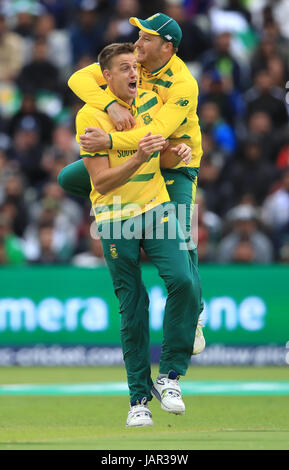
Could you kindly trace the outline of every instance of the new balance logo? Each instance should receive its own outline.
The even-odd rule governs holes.
[[[180,98],[175,104],[179,105],[183,107],[188,105],[189,101],[190,100]]]

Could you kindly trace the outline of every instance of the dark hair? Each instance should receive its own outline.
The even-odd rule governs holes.
[[[113,57],[123,54],[134,53],[135,49],[135,45],[132,43],[113,43],[103,48],[102,50],[98,56],[98,61],[103,72],[106,69],[110,69]]]

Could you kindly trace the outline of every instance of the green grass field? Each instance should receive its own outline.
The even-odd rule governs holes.
[[[153,400],[150,406],[153,414],[154,428],[125,428],[128,406],[128,396],[124,395],[27,395],[0,395],[0,450],[136,450],[206,450],[289,450],[289,395],[265,394],[258,395],[184,395],[186,410],[185,416],[175,416],[162,411],[158,402]],[[81,384],[101,382],[126,382],[125,373],[123,367],[65,368],[11,368],[0,368],[0,386],[11,384]],[[181,381],[229,381],[280,382],[289,383],[289,371],[287,367],[248,368],[242,367],[190,367],[187,376]],[[154,367],[153,376],[158,372]]]

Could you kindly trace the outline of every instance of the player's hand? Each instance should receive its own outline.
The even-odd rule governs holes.
[[[134,118],[128,109],[116,102],[114,102],[107,108],[107,112],[115,127],[117,131],[121,131],[128,130],[132,129],[135,126],[136,122]]]
[[[172,148],[171,147],[171,151],[177,154],[183,162],[187,165],[189,164],[192,158],[192,151],[190,147],[186,144],[185,143],[182,143]]]
[[[149,133],[144,136],[139,142],[138,149],[135,155],[135,158],[139,160],[139,161],[143,163],[147,161],[148,157],[153,153],[157,151],[160,151],[164,147],[166,142],[165,138],[161,135],[152,135],[150,131]]]
[[[161,151],[161,153],[165,152],[168,148],[170,144],[169,139],[167,139],[166,138],[165,143]]]
[[[109,149],[111,144],[110,139],[107,133],[101,129],[94,127],[89,127],[85,129],[85,134],[79,136],[81,146],[83,150],[89,153],[96,152],[100,150]]]

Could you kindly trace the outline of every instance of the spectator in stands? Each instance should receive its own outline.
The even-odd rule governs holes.
[[[13,166],[12,162],[9,159],[6,151],[0,149],[0,205],[1,205],[5,198],[5,189],[6,183],[8,179],[10,176],[15,174],[16,170]]]
[[[263,159],[270,160],[274,162],[278,153],[280,143],[279,142],[279,137],[277,132],[274,133],[273,127],[272,120],[269,114],[263,111],[254,111],[248,118],[245,136],[241,140],[243,143],[250,136],[254,136],[258,138],[262,147],[262,151]]]
[[[24,233],[26,227],[29,221],[28,214],[28,206],[29,204],[25,197],[25,192],[26,188],[22,176],[18,173],[14,173],[8,177],[5,183],[4,194],[4,199],[1,208],[1,212],[7,214],[9,217],[13,231],[17,236],[22,237]]]
[[[236,139],[235,135],[234,130],[228,123],[226,123],[220,113],[220,110],[217,104],[213,101],[206,101],[201,104],[199,110],[200,126],[203,131],[210,132],[215,142],[223,152],[229,156],[235,151],[236,147]]]
[[[15,130],[12,148],[9,151],[9,158],[16,163],[27,179],[28,184],[36,188],[41,186],[41,182],[45,179],[46,175],[41,166],[41,161],[43,149],[39,136],[40,134],[38,125],[33,116],[24,116],[19,123],[17,128]]]
[[[289,73],[288,65],[277,56],[272,56],[268,61],[267,67],[272,80],[272,91],[275,92],[279,91],[279,97],[282,91],[282,96],[284,100],[284,90],[288,79]]]
[[[288,1],[286,0],[277,0],[277,1],[270,3],[268,7],[271,11],[271,20],[278,22],[279,27],[280,31],[284,37],[289,38],[288,26],[289,6]]]
[[[45,182],[57,181],[57,177],[60,171],[67,165],[67,161],[64,155],[59,152],[55,151],[52,149],[44,150],[41,162],[41,167],[45,173],[46,177]]]
[[[282,57],[279,53],[276,41],[272,36],[267,35],[263,35],[260,42],[258,46],[254,52],[252,57],[251,64],[252,75],[255,76],[258,71],[262,70],[267,69],[269,59],[273,57]]]
[[[213,151],[208,151],[208,154],[204,153],[204,157],[201,164],[198,181],[199,188],[203,190],[204,197],[207,210],[211,211],[221,216],[222,216],[231,208],[233,203],[232,196],[232,184],[228,179],[224,179],[223,174],[224,160],[221,153]],[[205,141],[205,149],[210,148],[210,136],[205,133],[204,143]]]
[[[182,29],[182,40],[178,48],[178,55],[183,61],[188,62],[199,60],[203,53],[212,47],[211,38],[209,34],[201,29],[187,14],[184,6],[180,3],[176,3],[175,1],[167,0],[164,5],[164,13],[175,19]]]
[[[210,129],[205,129],[202,133],[202,146],[204,154],[204,161],[208,159],[212,161],[213,159],[219,167],[222,170],[226,164],[228,158],[227,154],[223,151],[221,147],[214,139],[213,135],[210,131]]]
[[[115,7],[115,13],[111,17],[108,22],[107,28],[103,36],[105,45],[109,44],[113,42],[136,42],[138,38],[138,29],[137,29],[129,23],[129,18],[133,16],[138,17],[140,8],[139,4],[139,0],[118,0]]]
[[[273,19],[274,20],[268,21],[266,22],[263,29],[264,33],[264,35],[272,40],[276,46],[276,51],[278,56],[280,56],[283,64],[285,60],[288,66],[289,56],[289,39],[282,34],[280,30],[279,24]]]
[[[235,207],[228,213],[227,218],[228,223],[231,225],[231,230],[221,241],[217,251],[217,261],[220,263],[228,263],[239,262],[263,264],[270,263],[273,261],[273,246],[271,240],[260,230],[259,225],[258,212],[251,206],[241,205]]]
[[[30,219],[36,223],[43,211],[43,203],[54,210],[55,222],[61,232],[63,225],[63,231],[68,230],[67,238],[71,240],[74,244],[77,240],[77,227],[82,221],[83,217],[81,208],[78,203],[69,198],[55,180],[44,184],[42,195],[44,197],[30,206]]]
[[[253,243],[246,237],[244,237],[238,242],[234,250],[232,258],[232,262],[241,264],[242,263],[254,263],[255,261],[255,251]]]
[[[77,231],[77,226],[73,225],[67,216],[61,212],[59,203],[55,198],[49,197],[43,197],[39,203],[39,209],[37,217],[35,217],[34,211],[36,211],[35,204],[31,209],[32,214],[30,223],[27,227],[24,234],[24,245],[26,258],[30,263],[41,258],[42,249],[39,237],[39,227],[50,225],[53,227],[52,240],[52,247],[54,252],[61,258],[62,262],[69,263],[75,247]]]
[[[105,264],[101,242],[99,238],[92,238],[89,233],[86,238],[86,250],[78,253],[74,255],[71,261],[72,265],[79,267],[83,267],[92,268],[99,266],[104,266]]]
[[[30,1],[12,0],[10,8],[10,13],[13,18],[14,24],[15,22],[14,31],[16,32],[25,39],[33,40],[34,32],[34,28],[36,21],[37,17],[40,12],[38,1]]]
[[[107,22],[102,17],[98,15],[97,8],[97,2],[93,0],[89,2],[83,1],[80,5],[78,14],[75,22],[70,29],[70,41],[72,53],[72,61],[74,65],[80,60],[82,56],[86,56],[88,55],[94,58],[94,62],[97,58],[97,56],[103,47],[103,36],[107,26]]]
[[[39,130],[39,136],[41,143],[47,145],[51,143],[52,136],[52,132],[54,127],[54,123],[52,119],[48,115],[43,112],[38,110],[35,98],[35,94],[31,92],[27,92],[23,94],[22,99],[21,106],[18,112],[12,116],[8,122],[7,129],[9,136],[13,139],[18,128],[22,121],[24,117],[31,117],[33,121]]]
[[[230,80],[222,78],[217,71],[215,71],[208,73],[204,73],[201,78],[200,84],[199,101],[199,106],[208,101],[216,103],[220,111],[220,113],[226,122],[232,126],[236,125],[236,121],[242,117],[244,113],[244,104],[242,95],[232,88]]]
[[[35,92],[40,90],[44,90],[52,92],[61,92],[61,85],[59,77],[59,70],[48,58],[48,46],[45,38],[37,38],[34,43],[32,60],[24,66],[19,75],[17,81],[19,88],[24,92]]]
[[[242,1],[243,0],[227,0],[226,4],[224,8],[224,11],[227,11],[236,12],[243,16],[246,21],[250,24],[251,24],[252,20],[250,11],[245,7]]]
[[[263,221],[269,226],[272,231],[279,231],[283,227],[289,223],[289,166],[283,170],[281,177],[279,181],[276,185],[276,189],[270,194],[266,198],[263,205],[262,214]]]
[[[226,169],[226,178],[231,181],[233,192],[233,203],[237,204],[240,198],[245,194],[251,194],[258,205],[262,204],[268,192],[279,175],[276,168],[271,161],[264,159],[261,141],[257,136],[252,135],[247,138],[239,150],[238,158],[230,162]]]
[[[289,139],[288,135],[287,135],[282,143],[279,153],[277,154],[276,161],[276,165],[278,169],[283,170],[289,167]]]
[[[38,17],[34,30],[35,37],[40,38],[42,37],[46,39],[48,52],[47,53],[47,58],[53,65],[57,67],[64,82],[72,72],[72,58],[69,35],[67,30],[63,29],[56,29],[56,23],[54,17],[50,14],[46,13]]]
[[[278,261],[281,263],[285,264],[289,264],[289,224],[286,229],[286,234],[279,250],[278,257]]]
[[[52,222],[47,221],[39,222],[38,233],[39,246],[38,255],[34,259],[30,260],[30,264],[41,264],[45,265],[56,264],[63,262],[62,261],[61,253],[57,252],[53,244],[53,237],[54,227]],[[64,260],[67,261],[67,259]]]
[[[230,49],[231,39],[231,32],[222,32],[216,34],[213,43],[213,47],[204,53],[202,59],[202,73],[217,71],[222,78],[226,78],[229,77],[233,84],[233,88],[239,91],[245,89],[247,82],[247,78],[243,74],[242,68],[236,58],[232,54]]]
[[[79,146],[75,139],[75,135],[73,130],[69,123],[65,124],[61,124],[56,126],[53,133],[52,146],[55,150],[65,156],[67,163],[70,163],[76,160],[79,156]]]
[[[8,216],[4,214],[0,210],[0,265],[8,265],[19,266],[25,264],[25,257],[21,239],[16,236],[12,231],[11,222]]]
[[[198,210],[198,238],[197,242],[198,254],[198,258],[200,263],[208,262],[212,262],[215,260],[217,244],[219,243],[222,227],[222,223],[221,219],[218,215],[213,212],[208,210],[206,206],[205,197],[204,191],[199,188],[196,193],[195,206],[194,210]]]
[[[75,13],[76,5],[80,0],[73,0],[75,1],[67,0],[38,0],[41,6],[43,11],[48,14],[53,16],[55,23],[57,29],[68,29],[74,17]]]
[[[5,15],[0,11],[0,81],[9,81],[13,82],[18,75],[20,71],[24,64],[24,58],[25,44],[23,40],[20,35],[10,30],[9,29],[6,20]]]
[[[264,112],[268,114],[275,129],[280,129],[288,124],[288,115],[285,103],[285,89],[282,96],[274,90],[272,77],[267,69],[262,69],[257,72],[254,81],[253,87],[248,90],[244,97],[246,105],[246,110],[248,119],[254,112]]]
[[[47,181],[57,181],[57,177],[62,168],[70,163],[71,163],[79,158],[79,147],[76,142],[75,137],[70,125],[60,125],[55,127],[53,134],[53,141],[51,145],[44,149],[41,162],[41,167],[47,176]]]

